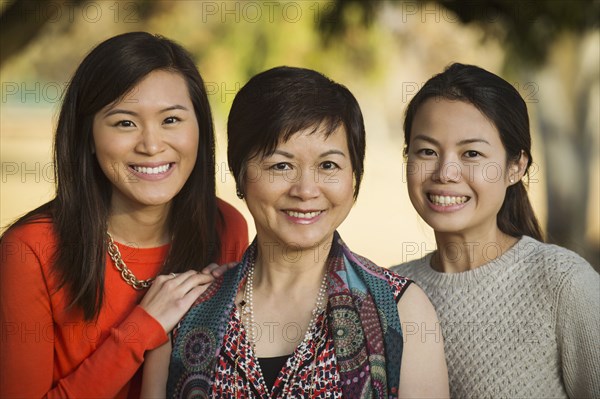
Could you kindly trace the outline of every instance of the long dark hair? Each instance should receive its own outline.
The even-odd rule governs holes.
[[[190,176],[183,187],[173,200],[168,220],[168,228],[172,238],[171,246],[161,273],[180,272],[191,269],[199,269],[216,259],[220,246],[216,228],[218,213],[215,192],[214,127],[204,83],[190,55],[179,45],[163,37],[143,32],[133,32],[116,36],[101,43],[86,56],[71,79],[63,100],[54,141],[54,170],[56,178],[56,195],[54,199],[17,220],[11,227],[38,220],[45,217],[51,217],[58,242],[53,261],[54,270],[59,280],[59,287],[66,287],[70,296],[71,306],[80,307],[87,321],[97,317],[103,303],[105,270],[106,236],[112,186],[102,171],[92,151],[92,126],[94,115],[107,105],[120,99],[148,74],[159,69],[179,73],[186,82],[199,126],[199,142],[196,163]]]
[[[407,108],[404,123],[405,154],[407,154],[413,120],[420,106],[428,99],[435,98],[464,101],[473,105],[494,124],[499,133],[501,141],[507,153],[507,164],[518,161],[522,151],[529,157],[525,172],[528,177],[528,170],[532,163],[530,127],[526,104],[516,89],[502,78],[477,66],[454,63],[427,81],[410,102]],[[519,181],[508,187],[502,206],[497,216],[497,225],[502,232],[515,237],[527,235],[541,241],[543,240],[543,234],[528,197],[524,181]]]
[[[254,156],[269,156],[274,152],[280,140],[287,141],[293,134],[305,129],[311,129],[315,132],[322,127],[326,136],[330,135],[342,124],[345,129],[355,181],[354,198],[358,195],[364,169],[365,145],[365,131],[363,118],[358,102],[346,87],[335,82],[318,72],[303,68],[280,66],[260,73],[251,78],[235,97],[228,117],[228,162],[239,189],[243,193],[247,162]]]

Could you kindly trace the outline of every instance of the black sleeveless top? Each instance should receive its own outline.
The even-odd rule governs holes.
[[[287,360],[291,355],[285,355],[283,356],[272,357],[264,358],[258,358],[258,362],[260,366],[268,391],[271,392],[272,388],[279,373],[285,364]]]

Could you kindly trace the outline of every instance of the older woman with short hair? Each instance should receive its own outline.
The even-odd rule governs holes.
[[[434,309],[422,291],[409,280],[389,271],[350,251],[336,231],[354,204],[362,180],[365,149],[365,130],[359,105],[349,90],[314,71],[300,68],[278,67],[256,75],[238,93],[233,103],[228,122],[228,155],[240,198],[244,198],[254,219],[257,235],[238,266],[230,270],[211,287],[183,319],[172,338],[172,347],[160,348],[148,356],[144,394],[169,397],[258,398],[359,398],[448,397],[448,384],[443,345]]]

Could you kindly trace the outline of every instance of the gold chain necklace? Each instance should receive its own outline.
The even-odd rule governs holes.
[[[155,278],[151,278],[146,280],[138,280],[134,274],[129,270],[122,258],[121,254],[110,233],[106,231],[107,239],[107,250],[110,257],[114,263],[116,269],[120,272],[121,276],[125,282],[137,290],[141,290],[150,287],[154,279]]]

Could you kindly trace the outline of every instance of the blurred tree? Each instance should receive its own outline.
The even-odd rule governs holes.
[[[0,69],[8,59],[18,54],[26,48],[28,44],[33,43],[44,27],[55,19],[60,19],[62,13],[73,13],[76,8],[86,3],[86,0],[63,0],[46,3],[38,0],[15,0],[11,1],[2,1],[0,20]],[[156,8],[157,2],[149,0],[135,0],[135,4],[138,11],[144,16],[150,15]]]
[[[350,58],[352,64],[372,73],[378,64],[375,60],[382,45],[362,29],[373,24],[386,7],[399,7],[403,14],[419,12],[418,7],[432,7],[450,13],[462,24],[478,24],[486,34],[487,39],[499,41],[506,48],[505,76],[538,85],[534,88],[553,92],[535,105],[537,110],[531,123],[541,132],[546,164],[545,168],[548,210],[546,230],[548,241],[574,249],[596,265],[600,262],[600,250],[597,244],[590,245],[585,239],[591,172],[589,167],[597,153],[597,126],[589,126],[598,111],[591,106],[598,89],[600,71],[597,59],[586,60],[585,48],[591,46],[583,38],[600,24],[600,0],[480,0],[394,1],[334,0],[320,3],[317,26],[324,43],[331,43],[346,34],[349,38],[338,50]],[[290,48],[284,36],[299,33],[298,26],[282,31],[280,25],[243,23],[225,24],[219,19],[203,25],[202,35],[177,18],[170,23],[185,30],[183,44],[194,50],[196,59],[210,57],[228,60],[220,64],[231,82],[238,82],[271,65],[271,53],[288,52],[292,61],[295,57],[310,57],[306,51]],[[87,0],[60,0],[46,3],[35,0],[11,0],[0,2],[0,68],[10,59],[26,49],[29,44],[40,38],[44,28],[54,17],[51,6],[70,10],[88,5]],[[133,0],[125,3],[134,5],[142,24],[147,24],[151,16],[165,17],[161,12],[179,2],[157,2],[150,0]],[[327,73],[336,53],[328,51],[327,61],[313,66]],[[200,17],[190,7],[185,13],[195,16],[195,25]],[[224,107],[229,103],[230,95],[216,105]],[[307,46],[314,44],[310,35],[305,30]],[[598,36],[594,35],[592,45],[598,46]],[[64,23],[67,33],[73,27]]]
[[[2,12],[0,16],[0,67],[12,56],[18,53],[37,37],[39,33],[44,26],[54,15],[50,12],[42,12],[36,11],[35,3],[31,1],[18,1],[3,3]],[[72,0],[70,4],[77,5],[84,0]]]
[[[362,12],[361,24],[371,24],[376,18],[376,14],[386,3],[399,7],[404,2],[403,12],[408,13],[417,13],[416,6],[436,3],[454,13],[463,24],[477,23],[492,37],[501,41],[506,47],[510,59],[508,63],[514,65],[541,66],[545,61],[549,50],[559,37],[566,32],[581,35],[600,25],[600,0],[526,0],[522,1],[506,0],[413,0],[409,1],[379,0],[334,0],[332,6],[324,9],[325,14],[318,24],[325,41],[329,42],[345,32],[349,26],[348,9],[358,9]]]
[[[537,86],[532,88],[537,91],[541,85],[553,93],[537,104],[538,114],[532,124],[538,127],[543,140],[548,208],[546,235],[548,241],[576,250],[598,268],[600,261],[600,250],[597,243],[588,243],[585,238],[588,213],[589,189],[591,174],[590,166],[598,153],[598,127],[589,125],[598,110],[592,108],[600,74],[598,61],[593,54],[591,62],[585,49],[590,47],[584,36],[600,25],[600,0],[529,0],[523,1],[505,0],[371,1],[349,0],[336,0],[318,24],[326,44],[347,32],[349,25],[358,21],[347,17],[358,10],[362,15],[358,23],[371,24],[376,18],[376,14],[386,6],[403,7],[403,12],[415,12],[417,7],[435,4],[452,12],[462,24],[478,24],[489,38],[500,41],[506,49],[505,74]],[[598,47],[598,37],[594,35],[592,46]]]

